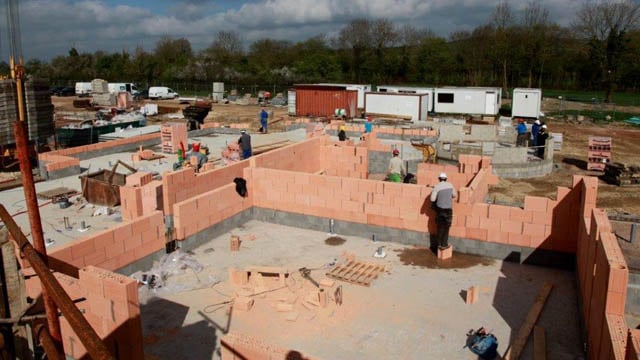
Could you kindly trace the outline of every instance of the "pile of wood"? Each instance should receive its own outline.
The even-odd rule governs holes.
[[[616,162],[614,163],[607,163],[606,165],[604,174],[602,178],[608,183],[618,185],[618,186],[625,185],[640,185],[640,166],[629,166],[625,164]]]

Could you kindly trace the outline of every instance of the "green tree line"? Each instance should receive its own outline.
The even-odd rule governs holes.
[[[81,53],[72,48],[66,56],[58,56],[47,62],[32,58],[26,65],[28,73],[50,79],[52,84],[101,78],[113,82],[122,81],[135,82],[144,87],[180,82],[209,84],[214,81],[222,81],[231,85],[252,84],[284,84],[322,82],[350,83],[478,86],[521,87],[604,91],[608,101],[614,91],[638,91],[640,87],[640,33],[638,26],[640,15],[640,4],[633,0],[616,0],[588,1],[578,10],[570,26],[561,26],[549,20],[549,13],[540,0],[530,0],[524,10],[515,12],[506,0],[501,0],[486,23],[468,31],[455,31],[447,37],[437,36],[431,29],[397,25],[387,19],[355,19],[342,28],[334,38],[321,34],[300,42],[264,38],[245,46],[240,34],[232,31],[222,31],[214,35],[209,47],[195,52],[188,39],[168,37],[161,38],[150,52],[140,47],[134,51]]]

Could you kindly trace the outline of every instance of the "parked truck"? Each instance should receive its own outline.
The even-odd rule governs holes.
[[[136,95],[140,92],[139,91],[134,83],[109,83],[108,85],[108,89],[110,93],[128,92],[132,94],[132,95]]]

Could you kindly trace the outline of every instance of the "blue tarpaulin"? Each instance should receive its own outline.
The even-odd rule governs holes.
[[[640,117],[632,117],[627,120],[624,120],[624,122],[635,125],[640,125]]]

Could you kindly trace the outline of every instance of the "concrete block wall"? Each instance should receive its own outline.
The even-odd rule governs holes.
[[[157,251],[165,248],[165,232],[162,214],[159,210],[149,215],[143,216],[133,221],[124,223],[113,228],[92,234],[85,238],[49,251],[49,256],[78,268],[92,265],[112,271],[122,268]],[[28,263],[24,262],[24,267],[29,267]]]
[[[255,195],[250,195],[254,192],[249,190],[249,195],[243,198],[237,193],[235,184],[231,183],[174,204],[173,207],[175,234],[177,240],[182,240],[225,220],[253,206],[253,199]],[[249,168],[244,172],[250,172]]]

